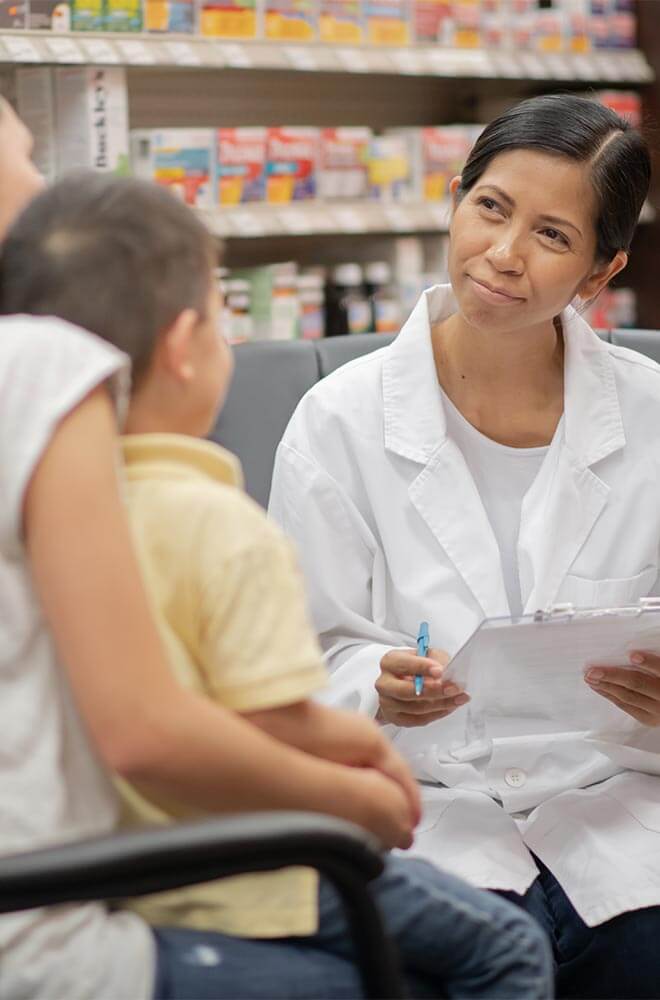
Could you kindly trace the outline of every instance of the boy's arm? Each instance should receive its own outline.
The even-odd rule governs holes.
[[[24,534],[33,581],[82,716],[104,762],[130,780],[137,781],[202,810],[217,811],[287,808],[325,812],[350,819],[374,831],[387,845],[410,846],[413,817],[408,797],[410,777],[402,761],[393,757],[394,782],[373,770],[355,771],[310,757],[278,742],[207,699],[181,689],[167,664],[141,581],[116,473],[117,442],[114,415],[106,390],[100,388],[89,395],[58,426],[30,478],[22,506]]]

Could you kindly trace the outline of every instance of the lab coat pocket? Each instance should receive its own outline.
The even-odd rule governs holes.
[[[615,799],[642,828],[653,833],[660,833],[660,779],[653,775],[637,773],[626,773],[619,776],[605,786],[609,798]],[[657,858],[658,845],[656,843],[655,850]]]
[[[578,607],[590,608],[603,607],[616,607],[634,603],[649,593],[658,578],[658,566],[649,566],[635,576],[624,578],[592,579],[570,574],[566,576],[560,593],[562,602],[569,602]]]

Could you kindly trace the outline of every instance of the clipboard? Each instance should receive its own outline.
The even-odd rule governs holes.
[[[640,727],[640,723],[591,689],[584,679],[585,672],[591,665],[618,666],[643,670],[630,664],[628,657],[634,649],[660,654],[660,598],[642,598],[638,604],[614,608],[577,608],[567,603],[517,618],[485,619],[448,664],[443,679],[452,681],[469,692],[471,700],[465,708],[465,746],[459,756],[466,760],[482,755],[497,737],[547,737],[584,732],[590,735],[604,730],[626,734]]]

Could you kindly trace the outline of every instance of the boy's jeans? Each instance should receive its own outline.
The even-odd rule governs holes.
[[[423,861],[390,856],[383,875],[371,885],[391,936],[397,941],[412,997],[500,998],[507,1000],[552,997],[552,965],[549,945],[539,928],[523,911],[495,895],[472,888]],[[188,930],[161,928],[154,931],[159,951],[155,1000],[205,1000],[209,998],[247,998],[256,1000],[346,1000],[362,996],[358,973],[351,961],[351,944],[342,908],[332,888],[323,882],[320,892],[320,930],[312,937],[257,941]]]

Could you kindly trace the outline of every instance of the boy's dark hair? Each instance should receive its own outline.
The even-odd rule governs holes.
[[[0,269],[0,311],[5,314],[21,313],[58,316],[94,333],[125,351],[131,357],[134,380],[139,380],[149,365],[159,334],[168,328],[186,307],[205,315],[216,255],[215,241],[195,214],[163,188],[144,181],[87,173],[68,177],[41,193],[14,223],[3,245]]]
[[[529,149],[589,164],[597,206],[596,231],[598,260],[609,263],[619,250],[628,251],[650,183],[651,167],[649,150],[640,133],[627,121],[595,100],[568,94],[554,94],[528,99],[512,107],[486,127],[477,140],[463,169],[459,197],[474,187],[495,156],[518,149]]]

